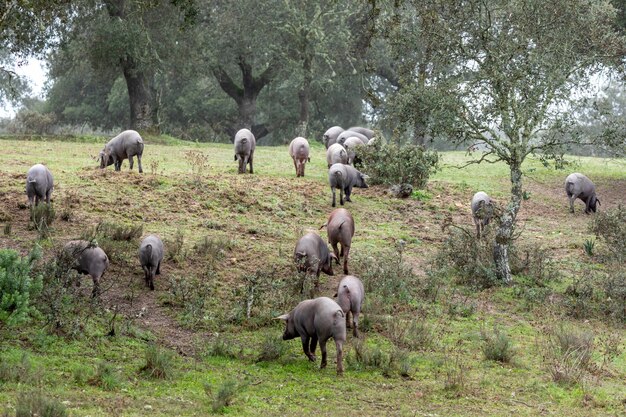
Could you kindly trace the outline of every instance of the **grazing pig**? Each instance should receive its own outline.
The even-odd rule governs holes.
[[[27,173],[26,186],[26,193],[28,198],[29,206],[38,205],[40,201],[45,200],[46,204],[50,204],[50,198],[53,191],[53,178],[51,173],[47,167],[41,164],[36,164],[29,169]]]
[[[334,254],[330,252],[326,244],[318,234],[314,233],[308,233],[301,237],[297,243],[294,252],[294,258],[298,271],[315,275],[314,291],[317,291],[319,287],[319,278],[321,271],[330,276],[334,275],[332,268],[332,260],[337,259]],[[304,292],[304,281],[303,279],[301,291]]]
[[[312,363],[316,361],[315,352],[318,340],[322,354],[321,369],[327,367],[327,358],[326,341],[332,337],[335,342],[337,353],[337,375],[343,375],[343,345],[346,340],[346,327],[343,310],[336,302],[326,296],[313,299],[305,300],[299,303],[292,311],[276,318],[285,321],[285,330],[283,334],[283,340],[290,340],[300,336],[304,353]]]
[[[139,250],[139,259],[145,274],[145,281],[150,290],[154,290],[154,279],[155,275],[160,275],[160,266],[163,259],[164,251],[162,240],[157,235],[150,235],[142,240]]]
[[[256,141],[254,136],[250,130],[246,129],[241,129],[236,133],[234,141],[234,153],[235,151],[234,159],[236,162],[239,158],[239,164],[238,173],[241,174],[246,172],[246,165],[249,163],[251,175],[253,172],[253,157],[256,145]]]
[[[327,150],[332,144],[336,143],[337,137],[338,135],[344,131],[344,129],[339,126],[333,126],[326,131],[323,136],[323,142]]]
[[[351,127],[347,130],[359,133],[365,136],[369,139],[372,139],[376,133],[372,130],[367,128],[355,126],[356,127]]]
[[[330,168],[333,164],[337,163],[341,163],[343,164],[347,163],[348,159],[348,155],[346,149],[342,145],[336,144],[332,144],[327,150],[327,160],[328,168]]]
[[[346,317],[346,327],[349,327],[349,312],[352,316],[353,336],[359,338],[358,326],[359,316],[365,295],[364,287],[362,281],[358,278],[352,275],[348,275],[343,277],[338,286],[335,296]]]
[[[349,274],[348,267],[348,261],[352,238],[354,235],[355,230],[354,221],[349,211],[343,208],[339,208],[332,211],[326,224],[325,224],[320,228],[327,227],[328,240],[332,247],[338,263],[341,256],[343,258],[343,270],[344,274]],[[338,245],[341,244],[341,252],[339,252]]]
[[[332,193],[332,207],[335,207],[336,203],[336,199],[335,188],[339,189],[340,193],[340,204],[344,205],[344,192],[345,194],[345,201],[351,202],[350,196],[353,187],[364,188],[369,188],[365,181],[366,176],[351,166],[337,163],[330,167],[328,175],[330,188]]]
[[[137,156],[139,174],[143,172],[141,160],[144,147],[144,143],[139,133],[133,130],[126,130],[121,133],[109,141],[99,155],[100,163],[100,168],[104,169],[108,166],[114,164],[115,171],[120,171],[123,160],[128,157],[131,171],[133,168],[133,157]]]
[[[71,268],[84,275],[90,275],[93,281],[93,286],[92,297],[96,297],[100,292],[99,284],[101,278],[109,265],[109,259],[103,250],[96,246],[92,246],[90,242],[83,240],[75,240],[67,242],[64,248],[65,252],[73,262]]]
[[[344,144],[348,157],[347,164],[353,165],[356,157],[356,151],[358,146],[362,146],[363,142],[357,137],[351,136],[345,140]]]
[[[289,146],[289,153],[292,158],[293,159],[297,177],[304,176],[306,161],[310,162],[309,154],[310,150],[308,141],[302,137],[297,137],[292,140]]]
[[[346,140],[351,137],[356,137],[360,139],[363,143],[364,144],[368,144],[369,140],[366,136],[359,133],[348,130],[343,132],[338,135],[336,143],[337,143],[343,146]]]
[[[483,229],[488,225],[493,214],[493,204],[489,196],[484,192],[480,191],[475,194],[472,199],[471,206],[472,213],[474,222],[476,226],[477,236],[480,239]]]
[[[570,211],[574,214],[574,201],[579,197],[585,204],[585,213],[589,214],[592,212],[596,213],[596,204],[601,204],[599,199],[596,196],[595,185],[589,178],[582,174],[578,173],[573,173],[568,175],[565,181],[565,190],[570,203]]]

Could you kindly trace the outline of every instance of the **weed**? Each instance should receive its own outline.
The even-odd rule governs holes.
[[[161,161],[155,158],[151,160],[149,164],[149,168],[151,173],[151,175],[156,176],[158,173],[160,167]]]
[[[56,217],[56,213],[54,207],[50,204],[40,204],[31,207],[31,224],[34,229],[39,233],[39,237],[42,239],[49,237],[50,233],[50,227],[54,221]]]
[[[592,364],[593,343],[594,337],[592,333],[584,331],[580,331],[569,327],[563,326],[551,329],[547,332],[543,347],[543,356],[544,362],[554,382],[566,385],[581,383]]]
[[[411,197],[417,200],[422,202],[431,200],[432,199],[432,195],[426,191],[424,190],[416,190],[412,193]]]
[[[72,376],[75,383],[79,385],[83,385],[87,383],[91,379],[94,377],[94,372],[93,368],[83,365],[79,365],[72,369]]]
[[[287,344],[284,343],[281,336],[269,333],[265,337],[259,349],[260,353],[256,360],[259,361],[271,361],[279,359],[287,350]]]
[[[68,415],[65,406],[56,400],[44,396],[42,392],[38,391],[31,392],[24,392],[20,393],[17,399],[15,411],[16,412],[15,417],[31,417],[35,416],[40,417],[64,417]]]
[[[190,150],[190,151],[185,152],[185,160],[189,165],[191,169],[194,184],[197,186],[201,184],[204,175],[208,170],[210,166],[209,159],[207,155],[199,151]]]
[[[12,223],[10,222],[6,222],[8,223],[5,223],[3,230],[4,235],[8,236],[11,235],[12,229]]]
[[[30,360],[30,357],[25,351],[21,356],[19,363],[12,362],[1,356],[0,357],[0,383],[30,383],[34,376],[32,364]]]
[[[213,394],[213,390],[209,384],[205,384],[205,392],[211,400],[211,409],[213,413],[222,413],[225,411],[225,407],[231,405],[237,393],[241,389],[237,381],[232,379],[228,379],[221,384],[218,389],[216,394]]]
[[[515,353],[511,340],[508,336],[496,327],[495,326],[493,332],[488,332],[481,328],[481,337],[484,343],[482,349],[485,359],[506,363],[510,363]]]
[[[593,257],[594,253],[595,241],[590,239],[586,239],[583,245],[585,252],[588,256]]]
[[[217,278],[216,274],[213,270],[209,268],[203,277],[199,278],[194,276],[188,277],[172,274],[168,274],[166,278],[167,282],[167,288],[164,303],[182,309],[181,321],[188,327],[194,327],[200,323],[206,315],[205,309],[208,301],[213,293],[213,286]]]
[[[415,351],[428,349],[434,345],[436,337],[436,330],[423,318],[404,320],[395,317],[387,323],[388,332],[386,333],[390,340],[396,345]]]
[[[176,263],[181,263],[185,259],[186,255],[183,248],[184,244],[185,237],[183,229],[178,228],[172,240],[166,238],[167,255],[168,259]]]
[[[463,359],[461,353],[448,352],[444,359],[444,390],[450,392],[456,393],[457,396],[466,390],[468,375],[470,368],[468,364]]]
[[[603,243],[611,255],[612,261],[619,263],[626,261],[626,207],[620,205],[616,208],[602,212],[596,213],[591,222],[589,228]]]
[[[96,228],[97,235],[103,237],[116,241],[130,241],[139,238],[143,232],[143,224],[135,225],[129,225],[113,223],[114,222],[101,221]]]
[[[477,306],[475,302],[471,301],[467,298],[457,301],[453,301],[448,304],[448,314],[453,317],[463,317],[465,318],[470,317],[475,314]]]
[[[106,391],[110,391],[114,390],[118,387],[120,383],[117,374],[112,365],[106,362],[102,361],[97,364],[95,374],[87,381],[90,385],[99,387]]]
[[[209,236],[205,236],[202,240],[194,245],[194,249],[197,254],[203,256],[208,261],[209,265],[214,265],[218,262],[223,259],[227,250],[232,250],[232,242],[225,239],[217,238]]]
[[[147,345],[145,352],[145,357],[146,363],[140,370],[151,378],[160,379],[166,379],[172,376],[173,368],[173,355],[169,351],[159,348],[154,342]]]

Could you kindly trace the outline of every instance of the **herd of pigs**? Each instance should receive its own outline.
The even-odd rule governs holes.
[[[359,337],[358,328],[359,315],[365,294],[363,285],[359,278],[349,274],[348,260],[355,224],[350,212],[342,207],[331,212],[325,225],[332,252],[317,233],[307,233],[296,242],[293,259],[299,272],[314,276],[314,292],[319,294],[319,277],[321,272],[333,276],[332,260],[339,264],[342,257],[344,276],[338,284],[335,301],[325,296],[302,301],[290,312],[277,318],[286,322],[283,340],[289,340],[300,336],[304,352],[311,361],[316,361],[315,352],[318,341],[322,355],[321,368],[327,365],[326,343],[331,337],[335,341],[337,353],[337,374],[343,374],[342,348],[346,338],[346,328],[352,325],[354,337]],[[356,127],[345,130],[337,125],[325,131],[323,141],[327,149],[328,179],[332,194],[332,207],[336,205],[335,190],[340,189],[340,205],[349,200],[353,187],[367,188],[366,176],[351,166],[359,151],[359,146],[366,146],[378,140],[371,129]],[[85,240],[73,240],[64,245],[64,254],[70,259],[72,267],[81,274],[88,275],[93,279],[93,296],[99,295],[99,282],[109,264],[109,259],[102,249]],[[131,171],[133,167],[133,157],[137,157],[139,173],[143,172],[141,162],[144,146],[143,138],[135,131],[127,130],[110,140],[99,154],[101,170],[112,164],[119,172],[123,159],[129,159]],[[157,235],[149,235],[140,243],[138,255],[147,286],[154,291],[154,276],[160,274],[160,268],[164,255],[164,244]],[[38,163],[28,170],[26,182],[26,192],[31,209],[42,201],[49,205],[53,186],[53,176],[46,166]],[[565,179],[565,189],[570,205],[570,210],[574,213],[574,201],[579,197],[585,204],[585,213],[595,212],[599,201],[596,196],[594,184],[585,176],[574,172]],[[245,173],[249,164],[249,172],[253,174],[253,160],[256,143],[255,137],[249,129],[240,129],[234,139],[235,160],[239,163],[238,173]],[[480,191],[475,194],[470,205],[478,237],[493,215],[493,202],[487,193]],[[308,141],[302,137],[297,137],[289,144],[289,153],[293,160],[297,177],[304,176],[305,162],[310,162]]]

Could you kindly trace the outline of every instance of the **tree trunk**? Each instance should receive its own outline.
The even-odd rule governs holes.
[[[520,209],[522,198],[522,181],[521,162],[513,160],[509,163],[512,187],[510,200],[501,215],[496,233],[495,243],[493,253],[497,277],[504,283],[509,285],[512,281],[512,277],[509,262],[508,249],[512,239],[516,217]]]
[[[151,133],[159,133],[159,128],[158,111],[154,97],[155,95],[146,78],[144,72],[136,69],[133,58],[128,58],[122,62],[123,71],[127,86],[130,106],[130,128],[139,131],[147,131]]]
[[[312,56],[306,55],[303,61],[303,69],[304,75],[302,87],[298,94],[300,105],[300,114],[297,132],[297,135],[306,138],[307,130],[308,130],[309,116],[310,87],[312,82],[312,71],[311,73]]]

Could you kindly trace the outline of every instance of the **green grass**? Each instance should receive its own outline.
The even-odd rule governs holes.
[[[329,341],[329,364],[326,370],[306,360],[298,340],[281,342],[288,348],[275,360],[257,362],[261,348],[269,336],[280,337],[282,324],[268,318],[286,312],[297,300],[281,288],[263,290],[250,320],[245,319],[245,276],[274,266],[276,283],[295,279],[291,258],[295,241],[305,230],[320,228],[331,211],[323,146],[314,143],[305,178],[297,178],[286,147],[257,147],[254,175],[237,175],[231,144],[192,144],[171,138],[146,138],[143,175],[129,171],[127,161],[120,172],[98,170],[95,159],[105,138],[35,138],[31,141],[0,139],[0,218],[12,223],[11,236],[0,235],[0,247],[11,247],[26,253],[38,239],[37,232],[28,228],[24,180],[27,169],[35,163],[46,163],[55,177],[54,205],[57,211],[67,206],[75,216],[69,223],[58,218],[52,225],[50,237],[39,242],[49,258],[51,249],[78,236],[101,221],[143,225],[144,234],[157,233],[168,243],[181,228],[187,257],[179,263],[166,261],[153,293],[145,289],[136,253],[139,240],[130,243],[121,262],[113,262],[102,283],[113,288],[103,296],[104,320],[76,340],[48,334],[36,320],[22,329],[0,328],[0,363],[19,363],[26,352],[31,366],[23,381],[0,381],[0,413],[13,410],[17,397],[26,389],[41,388],[46,395],[65,404],[71,416],[172,416],[203,416],[210,413],[213,402],[205,387],[215,394],[226,381],[238,382],[232,403],[223,410],[226,415],[444,415],[449,416],[520,415],[602,416],[623,414],[626,388],[625,327],[568,318],[549,303],[526,310],[512,288],[497,288],[464,295],[465,290],[448,287],[436,303],[417,298],[414,305],[395,305],[399,317],[425,319],[437,334],[431,347],[410,353],[411,379],[393,375],[386,377],[380,369],[346,367],[345,375],[338,379],[334,370],[335,346]],[[392,199],[379,187],[354,190],[353,203],[346,204],[356,220],[351,267],[357,276],[364,272],[356,260],[395,247],[399,238],[406,242],[402,258],[423,278],[428,261],[442,241],[441,222],[449,215],[456,224],[473,228],[468,202],[476,191],[483,190],[504,203],[509,187],[507,167],[501,164],[451,168],[467,160],[462,152],[443,153],[442,170],[433,177],[426,190],[407,200]],[[565,277],[552,289],[563,292],[571,278],[583,273],[590,261],[581,245],[590,237],[579,202],[576,215],[570,215],[562,184],[568,172],[582,171],[596,182],[603,210],[625,202],[626,161],[575,157],[576,164],[565,171],[549,170],[533,159],[525,165],[525,188],[531,195],[520,211],[521,243],[540,245],[555,257]],[[601,334],[620,333],[622,352],[609,365],[608,370],[589,378],[582,386],[564,387],[552,382],[541,360],[544,327],[560,321]],[[185,307],[165,304],[168,275],[208,279],[210,266],[215,280],[207,283],[209,293],[200,317],[185,317]],[[516,356],[510,365],[483,359],[480,330],[496,326],[508,335],[515,347]],[[172,351],[168,379],[149,378],[144,370],[146,348],[150,342]],[[193,250],[193,246],[207,236],[229,244],[216,262]],[[383,331],[362,331],[367,344],[391,352],[382,317],[368,319]],[[457,358],[465,368],[463,391],[445,390],[446,371]],[[88,380],[103,361],[111,366],[116,383],[107,388]],[[449,314],[450,304],[465,298],[477,308],[466,317]],[[208,355],[208,347],[219,337],[233,349],[229,357]],[[192,173],[188,151],[202,152],[209,167]],[[341,270],[335,266],[336,277],[321,276],[324,295],[332,295]],[[106,337],[108,322],[117,307],[116,337]],[[344,355],[355,355],[350,331]],[[90,279],[81,279],[87,295],[90,289]]]

